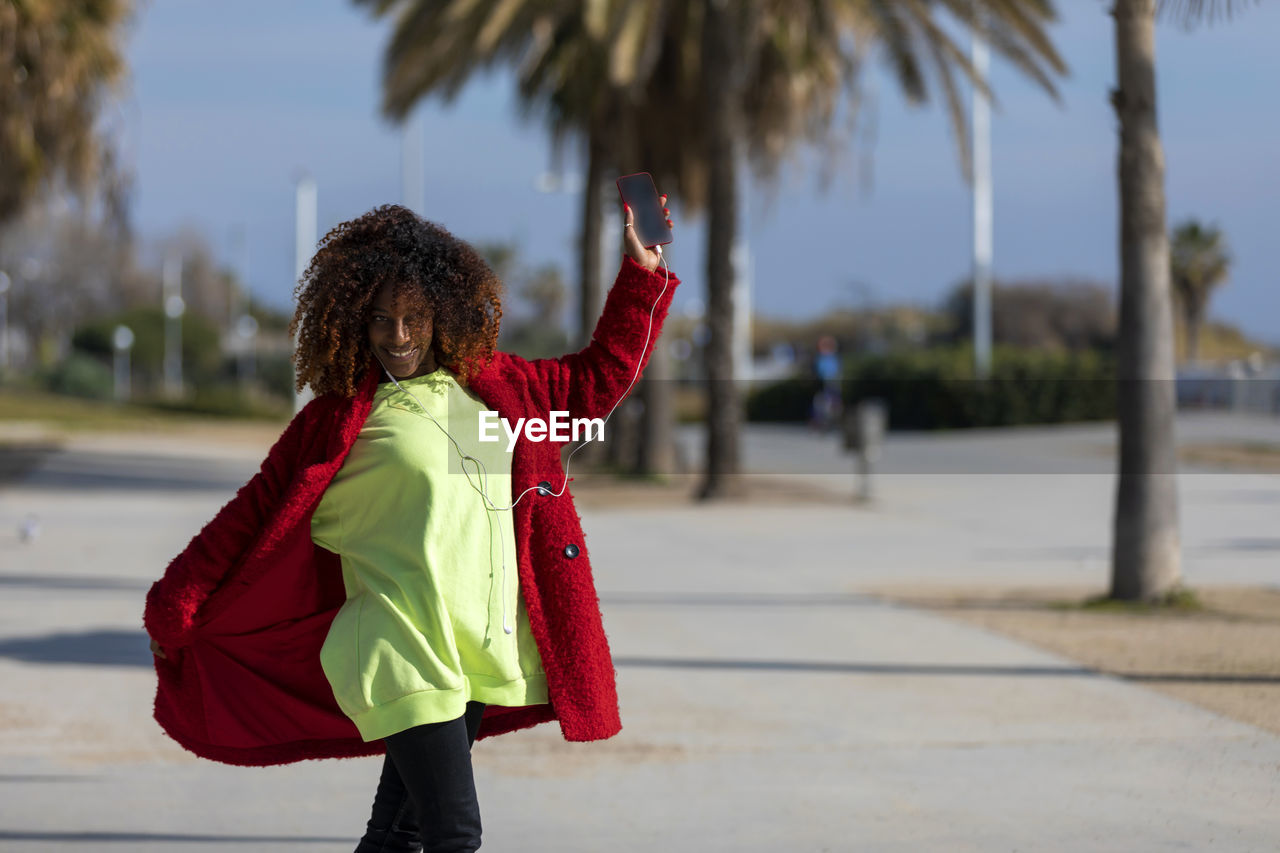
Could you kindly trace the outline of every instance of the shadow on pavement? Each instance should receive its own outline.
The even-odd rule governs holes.
[[[256,472],[256,467],[210,460],[194,460],[136,454],[113,453],[73,450],[51,455],[20,480],[25,490],[46,491],[213,491],[234,492]]]
[[[867,675],[1087,678],[1118,678],[1129,681],[1153,683],[1229,683],[1280,684],[1280,677],[1269,675],[1240,675],[1209,673],[1135,673],[1111,674],[1080,666],[1037,666],[1015,665],[875,663],[857,662],[616,656],[613,663],[619,668],[757,671]],[[78,633],[61,633],[29,638],[16,638],[0,641],[0,656],[28,663],[151,667],[153,659],[145,632],[138,630],[100,630]]]
[[[239,844],[279,844],[334,845],[351,843],[351,839],[342,837],[271,836],[253,835],[225,835],[97,831],[52,832],[47,831],[0,830],[0,841],[21,841],[72,844],[129,842],[143,844],[192,843]]]
[[[1217,492],[1216,497],[1223,502],[1246,503],[1280,503],[1280,490],[1274,489],[1234,489]]]
[[[1220,540],[1208,544],[1197,550],[1258,551],[1280,551],[1280,538],[1263,538],[1240,538]]]
[[[11,444],[0,444],[0,484],[22,480],[60,449],[58,444],[49,442],[19,442]]]
[[[31,588],[88,591],[100,590],[113,591],[146,592],[150,587],[150,582],[136,579],[113,577],[39,575],[27,574],[0,574],[0,587],[27,587]]]
[[[1113,674],[1083,667],[1061,666],[1017,666],[946,664],[888,664],[817,661],[694,659],[622,656],[613,658],[617,667],[709,670],[734,670],[821,673],[925,676],[1030,677],[1060,678],[1064,677],[1117,678],[1128,681],[1155,683],[1236,683],[1280,684],[1280,677],[1268,675],[1228,675],[1213,673],[1137,673]]]
[[[1270,675],[1222,674],[1144,673],[1125,673],[1117,676],[1126,680],[1147,683],[1176,683],[1189,684],[1193,683],[1214,684],[1280,684],[1280,676]]]
[[[783,671],[813,673],[869,674],[888,675],[996,676],[1099,677],[1102,673],[1082,667],[1056,666],[1012,666],[949,664],[887,664],[821,661],[694,659],[625,656],[613,658],[617,667],[723,670]]]
[[[759,606],[802,607],[858,606],[872,605],[883,606],[883,602],[870,595],[837,593],[827,594],[735,594],[713,593],[614,593],[601,595],[601,603],[608,606],[660,606],[755,607]]]
[[[136,630],[100,630],[77,633],[59,633],[36,637],[0,639],[0,656],[28,663],[152,667],[153,659],[147,634],[140,628]]]

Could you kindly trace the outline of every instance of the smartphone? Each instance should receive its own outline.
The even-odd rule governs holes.
[[[649,173],[643,172],[619,177],[616,182],[622,199],[632,210],[634,217],[633,226],[640,241],[646,248],[670,243],[673,239],[671,229],[666,223],[667,218],[653,180]]]

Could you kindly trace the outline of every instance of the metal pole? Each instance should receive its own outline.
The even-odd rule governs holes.
[[[163,308],[165,316],[164,365],[164,388],[166,396],[172,399],[180,397],[183,391],[182,362],[182,338],[181,321],[185,307],[181,294],[182,256],[175,252],[170,252],[165,258],[163,270]]]
[[[10,278],[6,272],[0,270],[0,373],[7,371],[9,364],[8,355],[9,349],[7,307],[7,297],[11,282]]]
[[[606,203],[602,204],[604,223],[602,227],[602,247],[599,267],[602,285],[602,295],[606,293],[618,271],[618,267],[621,261],[625,215],[617,204]],[[608,193],[613,184],[609,184],[601,190],[609,198]],[[589,327],[586,331],[589,340],[593,326]],[[610,200],[618,198],[615,192]]]
[[[982,379],[989,377],[992,345],[992,305],[993,210],[990,133],[990,111],[988,99],[978,86],[974,84],[972,98],[973,250],[973,328],[975,377]],[[971,57],[977,78],[986,83],[989,79],[989,48],[976,26],[972,32]]]
[[[296,191],[295,281],[300,281],[306,269],[308,262],[317,242],[317,199],[318,195],[316,182],[310,175],[304,174],[298,181]],[[295,412],[300,411],[314,396],[309,386],[295,395]]]
[[[423,158],[424,136],[421,116],[410,116],[403,126],[401,135],[402,157],[401,177],[402,181],[402,204],[419,215],[424,215],[425,198]]]
[[[739,224],[735,231],[735,243],[732,250],[734,277],[733,355],[734,365],[734,377],[745,391],[752,383],[752,330],[751,326],[752,298],[752,262],[749,243],[750,211],[750,182],[744,162],[735,171],[739,178],[738,197]]]
[[[250,314],[246,313],[241,316],[236,328],[235,333],[238,348],[237,369],[238,378],[242,386],[246,388],[253,382],[255,375],[255,359],[256,337],[258,326],[256,319]]]
[[[244,225],[236,224],[231,227],[229,237],[230,250],[232,256],[231,261],[234,271],[234,281],[228,288],[228,298],[227,329],[230,334],[234,334],[235,326],[239,318],[244,312],[243,305],[244,299],[243,295],[244,287],[243,269],[240,262],[246,243]]]
[[[248,283],[248,256],[246,230],[243,224],[233,226],[231,240],[237,285],[234,289],[230,322],[230,336],[235,347],[237,370],[237,379],[242,391],[246,390],[253,373],[253,344],[257,321],[250,314],[250,297]]]
[[[115,329],[113,335],[114,360],[113,358],[114,399],[121,402],[127,401],[131,395],[131,348],[134,342],[134,336],[130,328],[119,324]]]
[[[311,176],[304,174],[298,181],[296,189],[296,207],[295,280],[301,280],[317,241],[317,184]]]
[[[752,297],[751,260],[748,231],[750,222],[749,209],[750,183],[746,166],[744,145],[739,141],[735,141],[732,154],[737,162],[734,172],[737,182],[736,194],[738,201],[736,208],[737,220],[730,254],[733,277],[732,291],[731,348],[733,367],[733,378],[737,386],[744,394],[752,379],[751,356],[751,309]]]

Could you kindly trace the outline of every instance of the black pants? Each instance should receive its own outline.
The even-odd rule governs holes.
[[[417,726],[384,739],[387,751],[366,832],[355,853],[391,853],[395,851],[423,851],[427,853],[461,853],[478,850],[481,843],[481,822],[472,771],[470,749],[475,739],[485,705],[478,702],[468,702],[464,716],[452,721]]]

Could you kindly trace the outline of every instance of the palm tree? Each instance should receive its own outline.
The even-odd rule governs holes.
[[[1114,17],[1118,82],[1110,97],[1121,129],[1118,161],[1121,267],[1117,351],[1119,457],[1112,551],[1111,597],[1123,600],[1161,600],[1181,584],[1180,549],[1176,486],[1174,357],[1169,252],[1165,212],[1163,153],[1156,121],[1154,36],[1157,6],[1178,16],[1186,25],[1232,11],[1241,0],[1116,0],[1110,14]]]
[[[741,140],[748,140],[747,158],[766,178],[789,146],[799,137],[822,138],[830,123],[835,92],[847,87],[869,47],[884,53],[904,94],[914,103],[927,100],[930,72],[942,90],[964,162],[967,157],[962,104],[956,82],[957,72],[972,79],[974,71],[965,53],[938,23],[935,4],[912,2],[838,2],[704,0],[691,5],[702,17],[702,116],[707,121],[706,150],[709,218],[707,247],[709,419],[705,478],[699,494],[706,499],[738,492],[740,400],[733,383],[731,344],[733,313],[731,252],[737,238],[737,172]],[[1053,95],[1050,73],[1066,70],[1042,29],[1055,16],[1047,0],[956,2],[940,3],[966,27],[979,29],[995,50]],[[772,133],[752,133],[752,116],[759,123],[773,111],[777,116]]]
[[[689,119],[701,113],[703,98],[697,82],[701,64],[696,56],[701,23],[683,2],[567,1],[559,3],[445,2],[355,0],[372,7],[375,16],[396,12],[397,24],[385,57],[383,110],[392,119],[403,119],[419,99],[436,92],[451,100],[473,72],[504,60],[518,64],[518,84],[526,116],[538,110],[545,114],[557,149],[575,132],[584,144],[587,166],[581,213],[579,340],[587,342],[603,300],[600,273],[602,211],[610,172],[647,166],[664,190],[680,199],[684,209],[695,212],[705,206],[706,168],[700,137],[706,122]],[[654,421],[670,416],[669,384],[654,375],[663,369],[661,352],[655,354],[646,390],[646,432],[656,447],[646,443],[641,467],[667,468],[670,458],[670,431]],[[775,105],[762,97],[757,115],[767,116],[758,138],[773,142],[781,125]]]
[[[1200,334],[1207,311],[1207,304],[1213,290],[1226,281],[1229,272],[1230,260],[1221,231],[1215,227],[1205,227],[1195,220],[1189,220],[1174,230],[1171,243],[1170,273],[1177,304],[1183,317],[1187,361],[1197,361]]]
[[[31,2],[0,0],[0,54],[6,58],[0,69],[0,226],[10,221],[51,181],[61,176],[72,189],[82,193],[88,190],[110,156],[110,146],[93,128],[105,93],[125,73],[120,48],[121,28],[131,12],[129,0],[108,0]]]
[[[749,162],[759,179],[772,179],[784,154],[800,139],[816,142],[827,138],[840,94],[857,95],[855,80],[866,44],[882,48],[907,98],[925,101],[931,75],[943,91],[954,128],[963,128],[963,112],[955,77],[973,73],[967,55],[940,27],[934,4],[856,0],[632,0],[565,0],[537,3],[508,0],[354,0],[380,15],[396,10],[397,22],[384,69],[384,112],[402,118],[420,97],[436,91],[451,99],[474,71],[507,61],[520,65],[520,89],[528,104],[548,111],[556,137],[571,131],[582,134],[588,154],[588,178],[584,200],[582,285],[585,322],[598,308],[597,262],[590,254],[598,245],[600,187],[608,165],[644,163],[686,213],[707,212],[708,398],[710,416],[702,497],[713,498],[737,491],[740,466],[737,438],[741,415],[731,356],[733,251],[738,213],[736,182],[742,165]],[[1050,75],[1065,70],[1042,28],[1054,16],[1048,0],[950,0],[944,5],[960,23],[981,28],[994,49],[1052,94]]]

